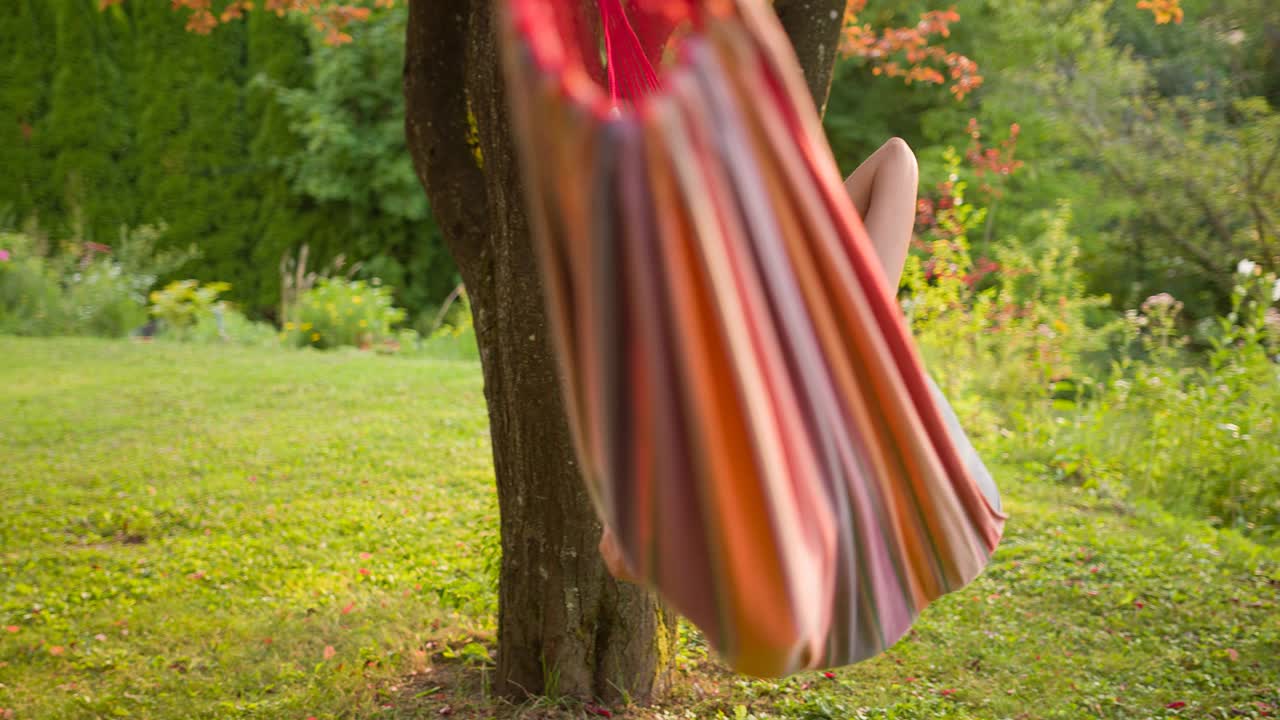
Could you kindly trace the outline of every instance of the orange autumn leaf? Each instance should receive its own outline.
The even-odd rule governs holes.
[[[1136,6],[1140,9],[1152,11],[1157,24],[1167,24],[1171,22],[1181,24],[1184,18],[1184,12],[1180,5],[1180,0],[1139,0]]]
[[[351,25],[368,19],[373,8],[385,9],[394,7],[397,0],[363,0],[351,3],[341,3],[330,0],[260,0],[262,9],[280,16],[293,14],[312,19],[314,26],[324,36],[326,44],[339,45],[351,42],[352,37],[347,30]],[[171,9],[187,11],[185,30],[198,34],[209,34],[219,25],[242,19],[247,12],[255,8],[255,0],[223,0],[217,3],[218,10],[212,0],[170,0]],[[98,0],[99,10],[121,4],[124,0]]]
[[[877,76],[900,77],[907,83],[945,84],[950,80],[952,93],[958,101],[980,86],[983,80],[974,61],[960,54],[951,52],[935,42],[936,38],[950,37],[950,26],[961,19],[954,8],[923,13],[915,26],[874,30],[870,25],[859,23],[858,14],[865,8],[866,0],[849,0],[846,7],[840,46],[842,57],[859,57],[869,62],[873,74]]]

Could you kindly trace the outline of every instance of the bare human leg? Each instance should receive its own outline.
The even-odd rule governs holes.
[[[844,183],[862,218],[890,286],[896,290],[900,279],[915,221],[918,186],[918,168],[915,156],[906,142],[896,137],[889,140],[858,167]]]

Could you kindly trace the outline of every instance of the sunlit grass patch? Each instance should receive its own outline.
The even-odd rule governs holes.
[[[497,513],[479,369],[473,361],[91,340],[0,340],[0,492],[6,511],[0,530],[0,706],[21,718],[376,718],[601,717],[601,711],[636,718],[1023,718],[1270,717],[1280,703],[1280,553],[1239,535],[1049,480],[1051,468],[994,467],[1011,517],[992,565],[974,584],[928,607],[910,634],[885,655],[850,668],[768,682],[732,676],[709,657],[697,634],[685,628],[669,697],[655,707],[598,707],[565,697],[509,704],[491,694],[496,603]]]

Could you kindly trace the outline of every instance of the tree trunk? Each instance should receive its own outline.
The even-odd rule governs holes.
[[[484,377],[500,509],[502,556],[499,596],[497,692],[510,697],[539,694],[644,702],[662,687],[676,637],[676,618],[649,593],[609,576],[596,549],[601,530],[578,473],[561,398],[507,114],[498,49],[489,0],[410,0],[405,73],[407,143],[439,224],[465,282],[471,302]],[[804,8],[787,26],[793,38],[801,38],[811,88],[820,88],[819,107],[825,99],[844,0],[793,0]]]

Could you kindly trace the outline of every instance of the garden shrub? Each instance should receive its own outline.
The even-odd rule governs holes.
[[[148,227],[122,230],[119,241],[113,246],[74,239],[66,242],[55,253],[33,233],[0,233],[0,246],[6,259],[0,262],[0,332],[25,335],[91,335],[120,338],[146,321],[146,294],[159,276],[178,268],[198,255],[194,249],[183,251],[155,251],[162,228]]]
[[[58,277],[42,255],[35,252],[34,243],[30,237],[17,233],[0,233],[0,333],[23,335],[41,335],[58,334],[69,322]]]
[[[161,290],[152,291],[149,297],[151,304],[149,308],[150,314],[164,323],[164,331],[180,340],[188,334],[200,318],[214,315],[214,308],[219,295],[229,290],[231,286],[225,282],[213,282],[202,284],[197,280],[189,279],[171,282]]]
[[[396,339],[392,327],[405,319],[405,310],[393,307],[391,290],[375,280],[370,282],[340,278],[321,278],[315,286],[301,295],[291,312],[291,316],[285,323],[281,338],[286,345],[322,348],[353,346],[370,350],[374,345]]]
[[[1172,511],[1203,516],[1216,523],[1280,539],[1280,426],[1280,330],[1274,321],[1280,288],[1274,275],[1254,275],[1255,266],[1238,275],[1230,314],[1217,320],[1208,339],[1211,348],[1205,356],[1187,353],[1189,338],[1179,325],[1183,304],[1165,292],[1148,298],[1139,309],[1126,314],[1126,343],[1094,402],[1084,405],[1064,428],[1067,451],[1087,458],[1088,466],[1113,477],[1123,477],[1134,495],[1157,500]]]
[[[1192,352],[1179,301],[1161,292],[1121,315],[1107,309],[1108,298],[1088,296],[1078,264],[1079,243],[1069,232],[1071,211],[1062,205],[1034,242],[995,241],[991,259],[973,259],[967,235],[983,223],[984,212],[964,200],[965,182],[942,183],[940,198],[926,201],[921,241],[906,265],[901,300],[922,353],[978,446],[989,459],[1026,465],[1050,478],[1126,498],[1154,501],[1168,509],[1266,537],[1280,538],[1280,384],[1280,281],[1246,260],[1240,265],[1230,313],[1194,330],[1208,352]]]
[[[1078,262],[1079,242],[1069,233],[1070,211],[1064,205],[1050,218],[1043,235],[1029,244],[1010,238],[992,244],[993,259],[971,257],[967,235],[983,223],[984,211],[965,202],[965,182],[953,181],[942,185],[940,198],[925,199],[920,241],[904,272],[901,300],[923,355],[981,451],[991,460],[1024,464],[1052,478],[1123,498],[1150,500],[1178,513],[1198,516],[1263,537],[1280,538],[1280,384],[1280,281],[1247,260],[1240,265],[1230,313],[1194,330],[1209,351],[1192,352],[1180,301],[1164,292],[1121,315],[1108,309],[1108,298],[1087,295]]]
[[[226,282],[212,282],[201,285],[196,279],[170,282],[165,288],[151,292],[151,314],[164,323],[160,333],[162,338],[199,343],[227,343],[251,346],[278,345],[277,333],[274,327],[266,323],[252,321],[227,301],[217,299],[231,287]]]

